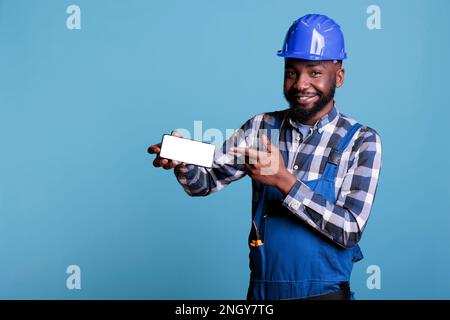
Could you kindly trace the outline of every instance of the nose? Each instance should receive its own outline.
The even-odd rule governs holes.
[[[298,78],[295,84],[294,84],[296,89],[299,91],[301,91],[310,87],[310,80],[307,74],[303,73],[301,73],[298,77]]]

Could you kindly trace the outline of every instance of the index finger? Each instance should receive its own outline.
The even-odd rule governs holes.
[[[241,154],[253,159],[257,160],[258,158],[258,151],[254,149],[241,147],[234,147],[230,148],[230,151]]]
[[[172,137],[173,136],[174,136],[178,137],[183,138],[183,135],[180,133],[174,130],[171,132]]]

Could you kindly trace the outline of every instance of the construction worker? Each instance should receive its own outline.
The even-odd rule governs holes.
[[[258,114],[247,121],[227,141],[215,157],[213,168],[204,168],[159,157],[160,143],[149,147],[149,153],[158,154],[153,163],[157,167],[174,170],[177,179],[189,196],[206,196],[247,175],[251,177],[253,190],[252,209],[252,222],[249,236],[250,262],[250,281],[247,298],[251,300],[276,299],[353,299],[349,283],[353,264],[363,258],[358,243],[366,226],[376,193],[381,166],[381,142],[379,134],[372,128],[362,125],[338,111],[334,99],[335,88],[341,87],[344,82],[344,71],[342,61],[347,58],[343,34],[338,24],[326,16],[317,14],[308,14],[295,21],[287,33],[283,47],[278,53],[285,61],[284,95],[290,106],[284,110]],[[245,163],[237,162],[239,154],[245,158]]]

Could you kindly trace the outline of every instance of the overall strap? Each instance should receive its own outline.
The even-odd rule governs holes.
[[[341,140],[336,148],[331,149],[330,154],[328,157],[328,161],[326,165],[322,175],[323,179],[327,180],[334,184],[336,178],[337,172],[337,168],[341,160],[342,154],[352,139],[357,130],[363,126],[359,123],[355,123]]]
[[[360,127],[362,127],[363,126],[359,123],[355,123],[352,127],[347,133],[341,140],[339,145],[337,149],[342,152],[343,152],[348,145],[350,141],[351,141],[353,136]]]
[[[339,145],[335,148],[332,149],[328,158],[328,161],[327,166],[329,162],[330,163],[333,164],[337,166],[338,165],[342,155],[343,151],[345,150],[352,139],[353,136],[356,132],[362,125],[359,123],[355,123],[342,139],[340,141]]]
[[[279,148],[280,131],[281,129],[283,117],[283,113],[280,112],[279,114],[274,114],[274,122],[273,124],[266,122],[263,119],[260,129],[266,129],[266,135],[273,145]],[[267,193],[268,186],[261,183],[261,188],[258,189],[259,194],[258,198],[260,199],[257,205],[257,208],[255,214],[253,223],[257,230],[259,230],[264,212],[265,208],[265,201]],[[286,156],[287,154],[286,150],[280,150],[280,152],[284,153],[283,156]],[[260,240],[259,234],[255,234],[258,239],[255,240]],[[272,133],[276,134],[272,137]],[[271,132],[275,129],[276,131]]]

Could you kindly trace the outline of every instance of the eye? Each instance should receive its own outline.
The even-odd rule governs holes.
[[[317,77],[321,75],[321,72],[319,71],[312,71],[311,74],[313,77]]]
[[[296,77],[296,73],[295,72],[290,70],[286,70],[285,72],[285,76],[288,78],[294,78]]]

